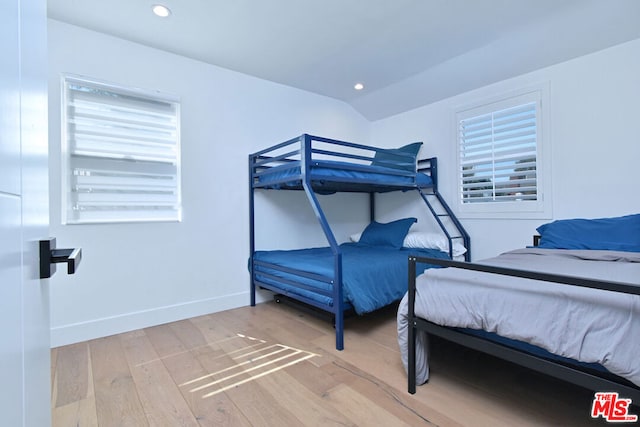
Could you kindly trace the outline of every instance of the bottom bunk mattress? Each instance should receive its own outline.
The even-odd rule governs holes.
[[[635,295],[505,276],[469,270],[447,268],[429,270],[416,278],[415,315],[438,325],[484,331],[503,337],[536,346],[555,355],[580,362],[597,364],[640,387],[640,340],[635,339],[640,335],[640,296]],[[640,285],[640,253],[618,251],[541,249],[531,248],[512,251],[478,263],[502,267],[580,277]],[[402,359],[406,370],[408,359],[408,299],[406,294],[399,306],[397,319],[398,337]],[[417,332],[416,379],[418,385],[427,382],[429,375],[427,339],[424,333]]]
[[[342,281],[344,301],[352,306],[356,313],[363,314],[383,307],[401,299],[406,292],[408,272],[408,259],[409,255],[448,259],[449,255],[436,249],[394,248],[353,243],[344,243],[339,246],[342,254]],[[293,250],[256,251],[254,255],[255,267],[255,280],[282,289],[290,296],[297,295],[310,299],[328,307],[333,307],[332,282],[334,275],[335,257],[330,247]],[[261,264],[261,262],[273,264],[287,271]],[[296,286],[297,282],[305,286]]]

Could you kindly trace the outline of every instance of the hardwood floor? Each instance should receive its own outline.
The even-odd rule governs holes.
[[[433,342],[430,383],[419,387],[415,395],[408,394],[405,374],[401,364],[396,338],[395,307],[365,316],[346,319],[345,351],[335,351],[334,330],[329,322],[291,307],[270,302],[253,307],[246,307],[52,349],[52,417],[54,427],[89,426],[282,426],[318,425],[363,426],[503,426],[594,425],[607,423],[589,418],[593,393],[531,372],[502,361],[441,341]]]

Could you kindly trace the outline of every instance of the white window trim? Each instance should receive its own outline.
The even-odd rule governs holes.
[[[132,88],[83,76],[65,73],[61,75],[61,101],[62,105],[61,130],[61,165],[62,181],[61,192],[62,224],[69,225],[83,224],[149,222],[178,222],[182,221],[181,174],[180,121],[180,102],[177,96],[165,94],[155,91],[138,88]],[[133,215],[112,216],[108,218],[94,219],[84,219],[72,218],[68,212],[71,201],[69,193],[72,184],[68,125],[67,107],[68,103],[66,82],[76,82],[80,84],[93,85],[111,91],[151,100],[155,100],[175,104],[176,127],[175,156],[174,160],[175,170],[174,178],[176,195],[175,211],[169,215],[151,215],[147,216]],[[123,156],[122,159],[128,159],[130,156]]]
[[[456,161],[455,176],[455,187],[456,201],[453,205],[454,211],[459,218],[480,219],[552,219],[551,180],[551,161],[550,120],[549,83],[540,83],[528,87],[494,96],[479,98],[469,103],[454,108],[452,116],[454,135],[453,148]],[[460,186],[460,148],[458,132],[459,121],[462,116],[472,110],[480,115],[485,109],[486,112],[495,111],[515,105],[521,101],[525,102],[532,99],[539,103],[539,119],[537,123],[537,182],[538,200],[534,202],[462,203],[462,196]]]

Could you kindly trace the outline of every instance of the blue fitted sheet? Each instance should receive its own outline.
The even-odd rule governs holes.
[[[585,368],[601,372],[610,372],[600,364],[594,363],[581,362],[576,360],[554,354],[542,348],[526,342],[506,338],[495,333],[486,331],[467,328],[452,328],[484,339],[485,339],[532,354],[536,356],[548,359],[583,368]]]
[[[332,161],[314,161],[311,167],[311,179],[315,185],[321,186],[325,183],[344,182],[362,183],[384,185],[417,185],[421,187],[429,186],[433,184],[432,178],[428,175],[423,173],[412,173],[391,168],[369,165]],[[279,189],[298,186],[301,172],[300,162],[295,162],[285,167],[280,167],[273,171],[261,174],[259,180],[262,185],[274,183],[267,188]]]
[[[344,301],[349,303],[358,314],[370,312],[400,300],[406,292],[408,273],[408,255],[425,256],[448,259],[448,254],[434,249],[422,249],[396,248],[363,245],[356,243],[343,243],[340,247],[342,252],[343,290]],[[323,276],[330,280],[334,273],[334,256],[328,247],[295,250],[255,251],[254,260],[267,262],[286,267]],[[333,306],[332,285],[322,281],[285,272],[262,266],[256,266],[256,280],[277,286],[287,292],[303,296],[328,306]],[[319,291],[307,290],[268,277],[260,273],[270,273],[280,278],[298,281],[310,286]],[[425,264],[418,268],[427,268]]]

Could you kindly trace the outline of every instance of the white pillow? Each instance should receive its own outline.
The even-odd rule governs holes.
[[[437,249],[443,252],[449,253],[449,242],[445,235],[435,232],[429,232],[409,231],[403,242],[403,247],[411,248],[432,249]],[[467,250],[460,242],[453,240],[453,256],[456,257],[465,254]],[[351,235],[349,239],[353,242],[359,242],[362,233],[356,233]]]
[[[429,232],[410,232],[407,235],[404,240],[403,246],[409,248],[422,248],[437,249],[443,252],[449,253],[449,244],[448,240],[444,234]],[[453,257],[462,255],[466,252],[466,248],[459,242],[453,239]]]

